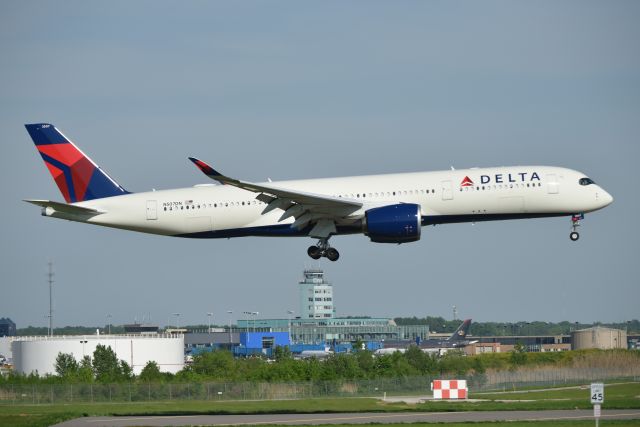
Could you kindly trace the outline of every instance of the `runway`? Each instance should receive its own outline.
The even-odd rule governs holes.
[[[531,421],[554,420],[578,420],[593,419],[593,410],[552,410],[550,411],[485,411],[463,412],[419,412],[383,413],[344,413],[322,414],[276,414],[254,415],[197,415],[175,416],[138,416],[116,417],[88,417],[71,420],[55,425],[57,427],[107,427],[152,426],[179,426],[202,425],[214,426],[229,425],[268,425],[273,424],[294,425],[342,424],[388,423],[412,423],[416,422],[437,423],[479,421]],[[603,410],[601,420],[620,419],[640,419],[640,409],[631,410]]]

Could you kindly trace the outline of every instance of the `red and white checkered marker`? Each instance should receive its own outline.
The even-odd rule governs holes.
[[[466,380],[434,380],[431,385],[434,399],[467,399],[468,391]]]

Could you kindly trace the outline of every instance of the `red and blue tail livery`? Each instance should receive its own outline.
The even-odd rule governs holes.
[[[67,203],[71,203],[129,194],[126,190],[117,183],[57,129],[53,125],[41,123],[39,124],[25,124],[26,128],[37,148],[54,180],[59,188]]]

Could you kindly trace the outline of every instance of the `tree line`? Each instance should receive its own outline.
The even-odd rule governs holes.
[[[425,353],[415,346],[410,346],[404,353],[396,352],[392,354],[377,355],[367,350],[358,350],[350,354],[335,354],[325,359],[295,359],[287,347],[276,347],[273,361],[263,357],[235,358],[229,351],[221,350],[201,353],[193,357],[193,361],[176,374],[161,372],[156,362],[149,361],[137,377],[126,362],[118,359],[112,348],[99,345],[92,355],[76,360],[71,354],[59,353],[54,367],[57,374],[40,377],[36,374],[24,375],[13,373],[0,378],[0,383],[74,383],[163,382],[183,383],[190,382],[292,382],[395,378],[425,376],[463,376],[473,381],[481,382],[486,370],[510,370],[525,366],[559,365],[570,366],[573,361],[590,355],[617,354],[640,359],[640,352],[624,350],[589,350],[541,353],[527,353],[523,346],[518,346],[510,353],[485,354],[469,357],[458,351],[449,352],[442,356]]]

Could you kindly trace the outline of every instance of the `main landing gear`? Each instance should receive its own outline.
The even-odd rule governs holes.
[[[328,238],[324,238],[319,240],[315,246],[310,246],[307,251],[308,255],[312,258],[317,260],[322,257],[325,257],[331,261],[337,261],[339,258],[339,253],[336,249],[331,247],[328,242]]]
[[[577,233],[577,228],[581,225],[580,222],[584,218],[584,214],[576,214],[578,215],[573,215],[571,218],[572,227],[572,231],[570,234],[570,239],[573,241],[577,241],[580,237],[578,231]]]

